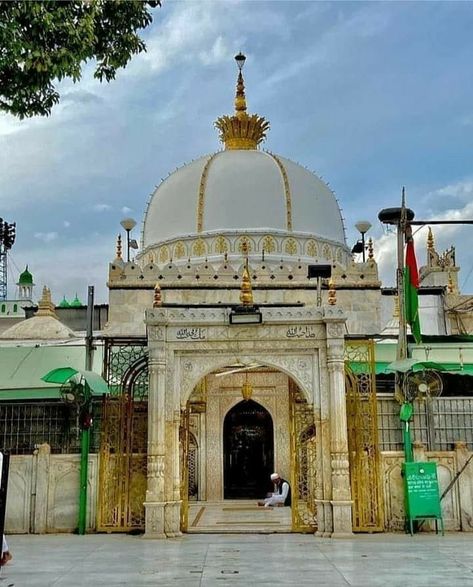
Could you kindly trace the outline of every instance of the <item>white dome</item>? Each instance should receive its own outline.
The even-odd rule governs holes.
[[[22,321],[12,326],[6,330],[0,335],[0,339],[5,340],[68,340],[76,337],[73,331],[56,318],[51,316],[36,316]]]
[[[218,232],[263,230],[267,232],[307,234],[345,246],[344,228],[340,210],[335,196],[326,184],[315,175],[299,165],[285,158],[256,150],[226,150],[199,159],[177,170],[161,183],[152,195],[145,215],[142,236],[142,250],[167,240],[192,235]]]

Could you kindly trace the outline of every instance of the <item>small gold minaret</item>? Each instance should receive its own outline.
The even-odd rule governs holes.
[[[336,305],[336,291],[335,284],[332,278],[330,278],[328,286],[329,286],[328,293],[328,304],[331,305]]]
[[[433,250],[434,248],[434,239],[431,227],[429,225],[427,241],[427,246],[428,250]]]
[[[38,309],[35,316],[48,316],[58,319],[55,310],[55,306],[52,301],[50,288],[44,285],[41,298],[38,302]]]
[[[159,283],[157,282],[154,289],[153,308],[161,307],[162,305],[162,298],[161,289]]]
[[[252,150],[257,149],[258,145],[266,138],[266,133],[269,129],[270,125],[268,121],[256,114],[250,115],[247,114],[247,108],[244,81],[242,71],[246,58],[241,52],[235,57],[239,71],[237,81],[235,101],[235,112],[233,116],[224,115],[218,118],[215,123],[215,127],[219,130],[219,138],[224,144],[226,150]]]
[[[245,262],[244,267],[242,278],[240,296],[240,301],[243,306],[253,306],[253,296],[251,284],[251,280],[248,267],[248,246],[246,242],[243,242],[243,253],[245,258]]]

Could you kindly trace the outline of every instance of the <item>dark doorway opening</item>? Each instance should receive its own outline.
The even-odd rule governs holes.
[[[273,425],[271,416],[265,408],[253,400],[241,401],[227,413],[224,422],[224,499],[238,499],[261,498],[270,490],[269,478],[274,466],[274,448]]]

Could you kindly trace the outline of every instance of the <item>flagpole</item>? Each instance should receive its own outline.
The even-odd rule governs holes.
[[[397,347],[397,360],[401,360],[407,358],[407,339],[405,298],[404,291],[405,287],[404,280],[404,247],[407,222],[407,216],[405,202],[405,189],[403,186],[402,191],[402,196],[399,220],[397,227],[397,288],[399,307],[399,329]],[[399,388],[396,392],[402,392]]]

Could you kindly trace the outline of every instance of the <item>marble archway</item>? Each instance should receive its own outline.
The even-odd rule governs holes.
[[[341,309],[334,307],[261,308],[264,323],[256,325],[230,325],[227,308],[156,308],[146,313],[149,354],[149,368],[148,487],[146,497],[146,535],[150,537],[176,536],[180,533],[181,487],[179,444],[179,431],[181,415],[194,388],[204,376],[238,359],[244,362],[254,361],[275,368],[295,381],[314,415],[314,421],[318,430],[317,441],[321,456],[323,493],[320,497],[319,532],[324,535],[351,535],[351,493],[350,489],[346,421],[344,359],[344,328],[345,318]]]

